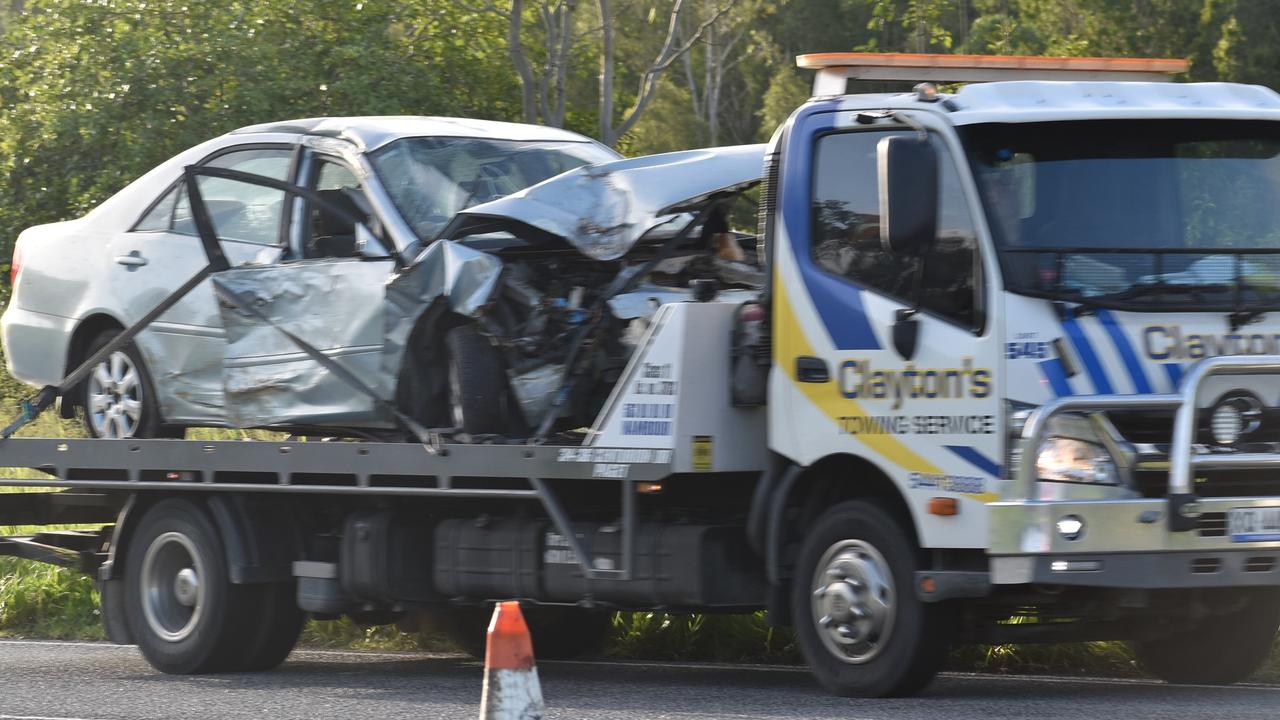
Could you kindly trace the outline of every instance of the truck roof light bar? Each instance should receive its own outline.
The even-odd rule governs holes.
[[[814,97],[846,94],[848,80],[852,79],[869,80],[951,82],[984,82],[1006,80],[1079,80],[1170,81],[1174,76],[1188,71],[1190,62],[1181,59],[1014,56],[887,53],[816,53],[796,56],[799,68],[817,70],[813,88]]]

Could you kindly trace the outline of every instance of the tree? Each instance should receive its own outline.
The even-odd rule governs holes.
[[[681,56],[684,73],[683,78],[694,114],[707,127],[708,143],[713,146],[721,143],[722,100],[733,69],[752,55],[743,46],[751,44],[753,31],[763,19],[772,14],[773,4],[764,0],[740,0],[731,12],[722,12],[714,0],[702,0],[703,16],[720,15],[704,28],[702,39]],[[685,25],[699,27],[699,19],[691,13],[691,17],[683,19],[677,28],[677,38],[689,32]]]
[[[0,250],[9,248],[18,231],[30,225],[79,215],[142,173],[181,150],[235,127],[285,118],[332,114],[452,114],[509,118],[514,90],[502,62],[490,59],[501,44],[501,32],[489,16],[479,16],[433,0],[361,4],[338,0],[232,0],[220,3],[190,3],[183,0],[114,0],[109,3],[87,3],[76,0],[32,0],[10,23],[0,42],[0,53],[12,60],[0,67]]]
[[[599,96],[600,102],[598,138],[612,147],[636,123],[653,97],[662,74],[683,55],[733,6],[736,0],[722,0],[723,4],[714,6],[706,18],[682,41],[679,35],[681,16],[687,0],[675,0],[668,15],[665,35],[656,56],[641,73],[635,97],[630,107],[619,117],[615,118],[614,108],[616,45],[614,40],[617,18],[612,0],[598,0],[599,15],[602,29]]]

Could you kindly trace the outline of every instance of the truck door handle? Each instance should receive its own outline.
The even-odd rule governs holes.
[[[126,255],[118,256],[114,258],[116,263],[122,265],[130,267],[138,267],[148,265],[148,260],[141,256],[139,252],[135,250]]]
[[[797,356],[796,361],[796,377],[799,382],[814,383],[825,383],[829,381],[830,377],[827,365],[824,360],[810,356]]]

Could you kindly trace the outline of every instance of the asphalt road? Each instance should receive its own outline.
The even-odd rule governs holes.
[[[847,700],[826,696],[801,669],[684,664],[676,666],[607,662],[541,663],[539,670],[550,719],[585,720],[736,718],[911,719],[1080,718],[1275,718],[1280,686],[1174,687],[1153,682],[944,674],[920,698],[887,700]],[[282,668],[271,673],[191,677],[163,676],[149,669],[135,649],[102,644],[0,641],[0,720],[111,720],[123,718],[389,719],[476,719],[483,668],[466,658],[421,654],[297,651]]]

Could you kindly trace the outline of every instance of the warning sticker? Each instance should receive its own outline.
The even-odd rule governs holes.
[[[699,472],[708,472],[713,470],[713,437],[708,435],[692,436],[692,470]]]

